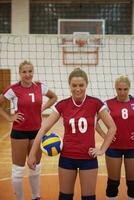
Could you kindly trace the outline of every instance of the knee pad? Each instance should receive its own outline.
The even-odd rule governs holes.
[[[106,195],[108,197],[116,197],[118,193],[118,187],[120,183],[120,181],[118,180],[113,180],[108,178],[107,184]]]
[[[37,164],[35,170],[33,170],[29,169],[29,176],[32,176],[39,175],[41,171],[41,164],[39,164],[41,163]]]
[[[127,188],[127,193],[129,197],[134,198],[134,181],[132,179],[131,181],[129,180],[126,181],[127,186],[128,190]]]
[[[82,200],[95,200],[96,198],[96,196],[95,195],[91,195],[89,196],[82,196]]]
[[[73,194],[67,194],[60,192],[59,195],[59,200],[73,200]]]
[[[13,164],[12,167],[12,180],[16,182],[20,181],[20,178],[21,180],[24,175],[25,166],[23,167],[24,166],[20,166]]]

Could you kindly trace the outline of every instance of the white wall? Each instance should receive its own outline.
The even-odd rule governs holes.
[[[29,0],[12,0],[12,13],[11,11],[12,16],[11,17],[12,21],[11,30],[12,34],[28,34],[29,32]]]

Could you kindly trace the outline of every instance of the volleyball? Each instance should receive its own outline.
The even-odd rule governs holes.
[[[61,151],[62,147],[62,141],[60,137],[60,136],[55,133],[48,133],[44,135],[41,140],[40,147],[43,153],[48,156],[54,156],[58,155]]]

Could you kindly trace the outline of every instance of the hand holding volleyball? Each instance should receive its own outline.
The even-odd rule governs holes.
[[[44,135],[41,140],[40,147],[43,153],[48,156],[54,156],[58,155],[61,151],[62,147],[62,141],[60,137],[60,136],[55,133],[48,133]]]

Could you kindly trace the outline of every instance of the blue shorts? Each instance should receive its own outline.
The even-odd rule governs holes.
[[[10,137],[14,139],[29,139],[30,140],[35,139],[36,136],[38,132],[38,130],[30,131],[26,131],[16,130],[12,130],[11,133]]]
[[[123,157],[126,158],[134,158],[134,149],[127,149],[129,150],[123,149],[116,149],[108,148],[106,152],[106,155],[110,157],[119,158]]]
[[[93,159],[89,160],[91,159],[78,159],[68,158],[60,156],[59,161],[59,167],[66,169],[76,170],[78,169],[83,170],[94,169],[98,168],[98,163],[97,158]]]

